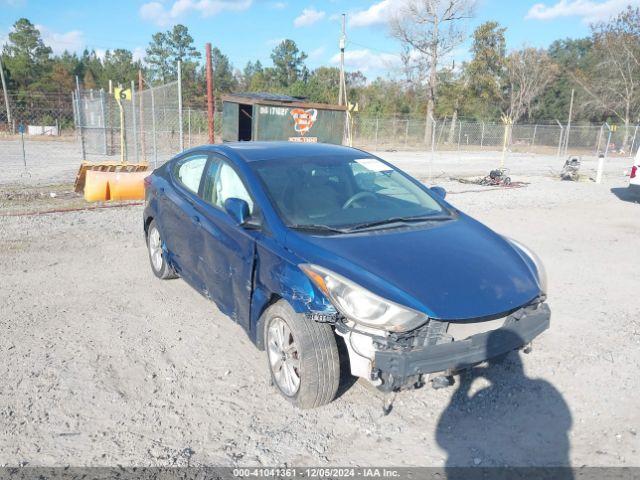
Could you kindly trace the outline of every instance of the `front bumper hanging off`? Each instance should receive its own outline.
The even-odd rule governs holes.
[[[467,368],[500,355],[522,347],[527,344],[549,327],[550,321],[550,309],[544,302],[534,310],[525,310],[519,318],[510,316],[504,326],[492,331],[475,334],[463,340],[437,344],[406,351],[388,350],[377,350],[375,354],[375,367],[383,376],[388,378],[390,385],[396,385],[401,384],[403,379],[411,378],[419,375],[445,371],[453,372]]]

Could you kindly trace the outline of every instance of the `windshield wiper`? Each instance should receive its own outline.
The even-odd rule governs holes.
[[[397,217],[393,217],[385,219],[358,224],[346,230],[349,232],[367,229],[370,228],[395,224],[420,223],[420,222],[443,221],[450,220],[451,216],[435,215],[427,216]]]
[[[288,225],[288,227],[295,230],[306,231],[331,232],[332,233],[348,233],[350,230],[341,229],[319,224],[294,224],[292,225]]]

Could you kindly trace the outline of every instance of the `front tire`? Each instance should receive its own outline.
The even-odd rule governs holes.
[[[147,244],[150,262],[153,273],[159,278],[163,280],[177,278],[177,276],[172,268],[166,260],[163,248],[163,241],[155,220],[152,220],[147,231]]]
[[[273,383],[284,397],[296,406],[303,409],[315,408],[329,403],[334,399],[339,385],[340,377],[340,361],[334,333],[330,326],[310,320],[295,312],[286,301],[282,300],[267,309],[264,314],[264,335],[269,369]]]

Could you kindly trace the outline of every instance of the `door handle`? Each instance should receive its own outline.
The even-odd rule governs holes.
[[[192,223],[194,223],[196,225],[200,225],[200,217],[197,215],[195,215],[191,217]]]

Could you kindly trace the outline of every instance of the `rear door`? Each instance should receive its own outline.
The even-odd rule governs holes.
[[[200,219],[195,207],[201,187],[203,174],[208,158],[208,154],[203,152],[186,155],[174,163],[170,172],[172,188],[166,188],[161,194],[159,200],[159,224],[169,255],[170,262],[181,276],[198,289],[202,289],[202,281],[199,277],[197,270],[198,251],[202,248],[200,240]]]
[[[197,206],[197,212],[202,218],[201,224],[202,242],[201,257],[199,261],[200,274],[204,280],[208,295],[215,301],[221,311],[248,328],[254,264],[256,236],[258,232],[237,226],[224,209],[224,201],[228,198],[240,198],[248,202],[252,215],[258,215],[253,201],[242,179],[235,169],[222,157],[212,155],[203,180],[202,203]]]

